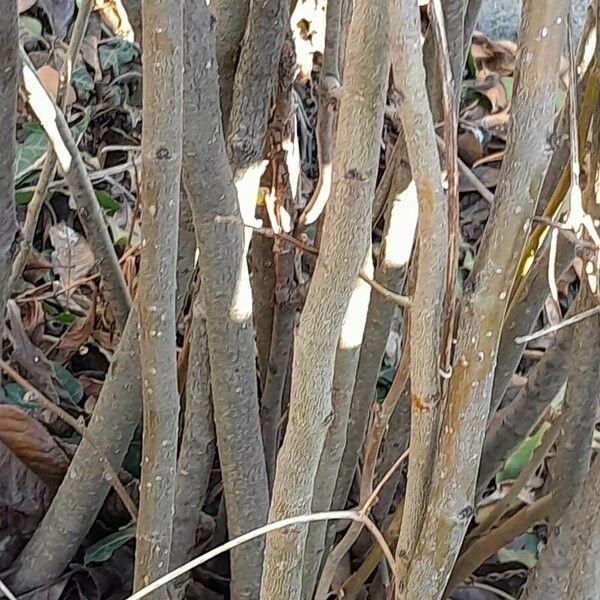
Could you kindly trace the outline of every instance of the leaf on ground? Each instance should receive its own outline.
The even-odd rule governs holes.
[[[137,57],[138,52],[134,45],[126,40],[115,39],[99,46],[98,51],[98,55],[101,67],[105,71],[112,70],[112,73],[115,77],[121,74],[123,66],[133,61]]]
[[[65,38],[75,10],[75,0],[38,0],[37,4],[43,9],[47,16],[55,36],[61,40]]]
[[[69,313],[74,319],[69,328],[62,337],[58,347],[58,351],[55,360],[62,364],[64,363],[83,346],[93,332],[95,322],[96,306],[96,289],[95,287],[89,308],[84,317],[78,317]]]
[[[100,14],[101,18],[104,23],[112,32],[116,36],[130,42],[134,42],[134,32],[131,25],[126,11],[122,4],[121,0],[96,0],[97,9]]]
[[[16,163],[15,167],[16,177],[18,182],[45,153],[48,147],[48,139],[42,127],[36,124],[31,124],[26,128],[29,132],[23,142],[17,144],[16,153]]]
[[[78,379],[71,374],[66,368],[55,362],[51,363],[53,375],[60,387],[62,391],[64,391],[67,397],[64,399],[76,407],[81,401],[83,397],[83,391],[82,386]],[[60,395],[64,398],[64,393]]]
[[[111,216],[115,214],[115,212],[119,210],[120,206],[119,202],[106,192],[102,190],[96,190],[96,196],[98,201],[100,205],[107,214]]]
[[[24,328],[19,309],[14,300],[10,300],[7,304],[7,310],[10,326],[10,331],[13,341],[13,349],[12,360],[18,363],[27,370],[31,381],[35,387],[54,401],[58,401],[58,397],[54,388],[52,378],[52,373],[50,363],[44,353],[35,345],[31,341]]]
[[[56,101],[58,93],[60,78],[59,72],[50,65],[45,65],[37,70],[38,77],[44,88],[53,98]],[[67,105],[73,104],[77,99],[75,91],[73,87],[70,84],[67,91]]]
[[[0,440],[0,507],[4,506],[28,516],[42,517],[46,504],[47,485],[30,469]]]
[[[26,11],[32,7],[36,4],[37,0],[18,0],[17,5],[19,14],[20,14]]]
[[[93,562],[104,562],[110,559],[115,551],[122,546],[135,537],[136,531],[135,527],[128,528],[109,535],[87,549],[84,556],[84,564],[88,565]]]
[[[61,222],[49,228],[50,239],[54,250],[52,257],[53,270],[58,276],[64,289],[74,282],[86,277],[94,267],[95,261],[93,253],[88,243],[83,236],[76,232],[65,224]]]
[[[62,479],[69,464],[69,459],[55,439],[42,424],[22,410],[14,406],[0,405],[0,440],[32,471],[45,482],[50,485],[57,485]]]

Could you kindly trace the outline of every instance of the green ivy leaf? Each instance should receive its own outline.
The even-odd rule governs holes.
[[[134,526],[128,528],[109,535],[87,549],[84,555],[84,564],[87,565],[93,562],[104,562],[108,560],[113,556],[114,552],[135,537],[136,529]]]
[[[67,311],[63,312],[61,312],[57,314],[54,318],[56,321],[60,323],[65,325],[69,325],[75,321],[76,317],[76,316],[71,313]]]
[[[23,142],[17,144],[16,153],[16,180],[19,181],[26,173],[29,168],[44,155],[48,147],[48,142],[47,137],[42,127],[37,124],[29,123],[24,126],[23,130],[29,133]]]
[[[94,80],[85,67],[82,63],[79,63],[73,72],[72,77],[72,83],[76,90],[88,92],[94,90]]]
[[[550,426],[549,422],[544,422],[535,434],[527,438],[507,460],[502,470],[497,475],[497,483],[508,480],[513,480],[517,478],[523,469],[530,461],[535,450],[540,444],[544,434]]]
[[[100,205],[109,216],[115,215],[115,213],[120,207],[119,203],[111,196],[106,192],[102,190],[96,190],[96,197]]]
[[[138,54],[137,50],[133,44],[124,40],[118,39],[114,39],[109,42],[102,44],[98,47],[98,55],[100,64],[103,71],[112,70],[113,75],[117,76],[121,74],[121,70],[123,66],[131,62],[136,58]]]
[[[83,397],[83,390],[81,384],[78,379],[73,376],[67,369],[57,363],[51,363],[53,375],[60,386],[68,396],[68,400],[75,405],[79,404]]]
[[[28,204],[31,200],[33,197],[34,193],[32,192],[22,192],[16,191],[15,194],[15,200],[17,204],[21,205]]]

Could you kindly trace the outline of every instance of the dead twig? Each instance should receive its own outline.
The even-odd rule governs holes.
[[[220,555],[249,541],[277,530],[301,524],[332,520],[349,520],[360,523],[367,527],[382,549],[384,554],[392,569],[394,565],[393,556],[389,547],[383,536],[372,521],[365,515],[362,509],[358,510],[334,511],[297,516],[270,523],[233,539],[226,543],[188,562],[130,596],[126,600],[140,600],[161,587],[200,565],[205,563]]]
[[[97,455],[99,462],[104,465],[106,479],[112,486],[124,505],[134,523],[137,519],[137,508],[120,480],[116,471],[103,453],[98,449],[99,445],[90,434],[85,426],[59,406],[53,402],[24,378],[6,362],[0,359],[0,369],[4,371],[11,379],[25,390],[33,395],[42,406],[56,415],[81,435],[83,441],[84,437]]]
[[[13,289],[16,282],[21,276],[32,248],[34,235],[41,209],[48,195],[49,186],[56,172],[57,155],[50,147],[46,154],[41,173],[32,198],[27,207],[26,219],[22,229],[21,246],[13,264],[9,285],[9,289]],[[68,49],[59,76],[59,84],[57,94],[57,103],[60,109],[64,112],[67,106],[67,90],[71,80],[74,65],[78,55],[87,26],[92,8],[95,0],[84,0],[79,7]]]
[[[551,333],[553,333],[563,328],[574,324],[600,313],[600,305],[599,305],[566,319],[559,323],[537,331],[529,335],[517,336],[514,340],[516,344],[524,344],[542,337]]]
[[[127,286],[119,266],[114,249],[84,163],[76,143],[72,136],[63,113],[39,81],[33,65],[22,47],[21,50],[23,80],[28,102],[45,130],[57,156],[58,163],[66,174],[68,183],[78,208],[78,215],[85,228],[87,237],[95,257],[111,303],[119,329],[123,330],[131,306],[131,302]]]

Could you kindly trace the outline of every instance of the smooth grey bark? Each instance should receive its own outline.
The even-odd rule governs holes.
[[[311,512],[322,512],[330,509],[345,445],[352,397],[372,288],[363,279],[359,278],[352,293],[342,326],[336,352],[332,390],[332,400],[333,418],[328,430],[315,479]],[[327,522],[310,524],[304,555],[303,596],[308,600],[313,597],[320,565],[324,554]],[[371,278],[373,270],[372,251],[369,243],[362,270]]]
[[[190,282],[192,281],[196,260],[196,241],[191,210],[182,185],[180,192],[181,196],[179,210],[179,228],[177,256],[176,289],[176,305],[180,307],[184,306],[186,300],[190,294]]]
[[[270,488],[273,482],[277,452],[279,447],[279,433],[285,384],[289,368],[298,304],[298,296],[296,284],[295,247],[278,237],[272,245],[275,279],[273,293],[273,318],[267,370],[261,397],[261,426]],[[273,202],[272,209],[275,229],[281,228],[283,214],[289,215],[292,223],[295,219],[299,192],[298,177],[293,171],[297,168],[294,162],[295,119],[293,93],[296,65],[296,53],[291,32],[289,30],[281,52],[278,82],[274,109],[269,132],[269,156],[272,181],[269,202]]]
[[[216,35],[216,49],[219,77],[221,111],[223,116],[224,130],[227,131],[227,125],[231,109],[235,74],[240,52],[240,48],[246,27],[251,0],[211,0],[209,8],[216,21],[215,29]]]
[[[231,110],[227,133],[227,149],[235,180],[242,217],[246,223],[253,223],[260,178],[264,170],[264,148],[274,89],[276,84],[281,50],[284,40],[289,18],[290,0],[263,0],[251,3],[237,69],[235,76]],[[246,253],[251,235],[246,234]]]
[[[543,308],[545,301],[549,294],[548,283],[548,271],[550,258],[549,245],[547,244],[535,261],[526,277],[522,281],[515,293],[512,303],[507,312],[498,349],[498,356],[494,379],[490,409],[490,419],[494,418],[497,409],[500,405],[508,387],[511,379],[519,364],[525,345],[515,343],[515,337],[531,333]],[[574,249],[572,244],[562,236],[558,236],[555,264],[555,271],[558,277],[568,268],[574,257]]]
[[[58,577],[68,565],[86,536],[103,504],[110,487],[104,476],[104,469],[93,448],[84,437],[80,443],[63,480],[46,514],[15,563],[15,570],[8,583],[16,593],[21,593],[50,582]],[[88,429],[98,448],[112,465],[121,465],[141,416],[141,376],[138,337],[138,310],[134,304],[89,423]]]
[[[176,336],[177,325],[176,298],[179,214],[180,208],[180,180],[182,160],[183,22],[183,0],[145,0],[143,8],[143,75],[142,174],[140,192],[142,198],[140,267],[138,286],[140,359],[142,375],[143,421],[139,511],[136,532],[134,591],[141,589],[168,572],[173,530],[178,436],[179,397],[177,381]],[[153,598],[169,598],[168,588],[164,587],[153,593]]]
[[[547,545],[542,551],[521,595],[519,600],[595,600],[600,592],[600,512],[598,508],[598,495],[600,491],[600,461],[596,459],[592,466],[582,492],[575,497],[557,524],[550,529]]]
[[[411,431],[409,465],[406,497],[400,535],[396,549],[396,560],[398,564],[398,577],[403,577],[411,560],[424,519],[435,458],[441,409],[441,379],[439,373],[439,359],[442,349],[442,321],[449,247],[448,233],[449,229],[447,202],[442,183],[442,175],[433,118],[428,102],[420,37],[420,16],[417,2],[413,0],[390,0],[392,66],[394,83],[403,100],[397,106],[402,125],[419,204],[417,276],[413,304],[417,308],[412,312],[410,325]],[[462,12],[458,16],[460,23],[459,31],[452,33],[453,39],[460,34],[458,56],[462,64]]]
[[[345,505],[356,469],[366,430],[370,409],[375,396],[377,382],[393,317],[397,307],[379,294],[372,294],[370,302],[350,408],[345,446],[334,493],[332,505],[333,509],[341,509]],[[415,186],[410,184],[411,178],[403,135],[398,137],[393,153],[398,155],[391,184],[383,240],[375,272],[375,280],[394,292],[402,293],[415,238],[418,214],[418,204]]]
[[[366,250],[371,228],[371,215],[384,106],[384,93],[388,75],[387,0],[358,0],[355,5],[349,40],[337,131],[332,194],[325,217],[320,251],[295,340],[291,395],[287,431],[278,458],[270,516],[271,521],[310,511],[315,477],[328,426],[331,418],[331,393],[336,347],[346,309]],[[287,530],[272,532],[267,538],[261,596],[267,598],[300,599],[302,584],[302,563],[307,533],[307,526],[299,526]]]
[[[184,17],[185,27],[184,136],[184,180],[193,215],[200,257],[200,275],[202,296],[206,313],[214,420],[226,502],[229,535],[233,538],[266,523],[268,510],[268,491],[265,461],[260,429],[255,363],[251,291],[245,256],[244,228],[223,138],[219,96],[215,43],[210,12],[204,2],[186,0]],[[260,580],[264,540],[257,539],[232,552],[232,595],[237,598],[257,598]]]
[[[568,374],[573,336],[573,327],[565,327],[558,332],[552,344],[535,367],[530,370],[526,385],[521,388],[513,401],[500,411],[494,414],[489,423],[481,456],[477,486],[478,494],[482,493],[502,464],[536,426],[564,384]]]
[[[189,560],[196,541],[196,534],[214,460],[216,445],[212,410],[206,317],[202,302],[202,298],[199,288],[195,296],[192,309],[192,318],[188,334],[190,338],[190,349],[189,362],[185,387],[185,405],[181,446],[177,463],[177,479],[172,543],[170,559],[170,568],[177,567]],[[186,579],[180,588],[185,588]]]
[[[19,28],[16,2],[9,2],[0,15],[0,38],[2,42],[0,53],[0,120],[0,190],[0,269],[0,330],[4,332],[4,319],[9,292],[9,282],[12,266],[17,250],[19,228],[16,213],[16,205],[14,197],[15,171],[17,96],[19,81]]]
[[[524,4],[517,67],[519,74],[514,91],[506,151],[495,196],[494,207],[460,305],[456,351],[439,442],[439,450],[432,482],[428,512],[406,580],[405,597],[438,599],[442,595],[460,548],[472,514],[478,466],[489,410],[496,353],[511,286],[523,251],[524,231],[534,214],[550,153],[546,146],[552,130],[556,80],[568,0],[552,0],[542,5],[535,0],[526,0]],[[542,30],[548,34],[544,37],[539,34]]]

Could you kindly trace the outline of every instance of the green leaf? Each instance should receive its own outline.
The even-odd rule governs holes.
[[[83,390],[81,384],[78,379],[73,376],[67,369],[57,363],[52,362],[51,365],[54,377],[62,389],[68,395],[69,399],[74,405],[78,405],[83,397]]]
[[[47,150],[48,146],[48,142],[47,137],[43,129],[38,124],[28,124],[22,128],[29,133],[23,142],[17,144],[16,153],[16,181],[20,180],[26,173],[27,170],[42,157]],[[33,125],[38,125],[34,128],[32,128]]]
[[[67,311],[63,312],[60,312],[53,318],[61,324],[68,325],[74,322],[76,318],[76,316],[71,313]]]
[[[8,383],[2,386],[4,397],[8,404],[11,404],[20,406],[25,404],[24,397],[25,392],[21,386],[15,383]]]
[[[467,58],[467,65],[466,63],[468,74],[468,79],[476,79],[477,75],[477,69],[475,60],[472,53],[470,48]]]
[[[511,456],[507,460],[502,470],[497,475],[497,483],[508,480],[513,480],[517,478],[524,467],[528,464],[532,457],[534,451],[540,444],[544,434],[550,426],[549,422],[544,422],[535,434],[527,438]]]
[[[96,197],[100,205],[108,215],[112,216],[120,208],[120,204],[111,196],[106,192],[102,190],[96,190]]]
[[[120,75],[123,66],[131,62],[136,58],[138,54],[137,50],[133,44],[124,40],[118,39],[114,39],[109,42],[102,44],[98,47],[98,55],[100,64],[103,71],[111,69],[114,76]]]
[[[529,568],[533,568],[536,562],[536,554],[524,549],[517,549],[501,548],[497,554],[498,560],[502,563],[517,562],[522,564]]]
[[[114,552],[135,537],[136,529],[134,526],[128,528],[109,535],[87,549],[84,555],[84,564],[87,565],[93,562],[104,562],[108,560],[113,556]]]
[[[32,192],[22,192],[16,191],[15,193],[15,197],[16,203],[20,205],[27,204],[30,202],[33,197],[34,193]]]
[[[94,80],[85,67],[82,63],[79,63],[73,72],[72,77],[72,83],[75,88],[79,91],[84,91],[88,92],[94,90]]]
[[[37,19],[31,16],[25,15],[19,16],[19,24],[20,28],[28,33],[32,38],[37,39],[43,39],[42,32],[42,23]]]

